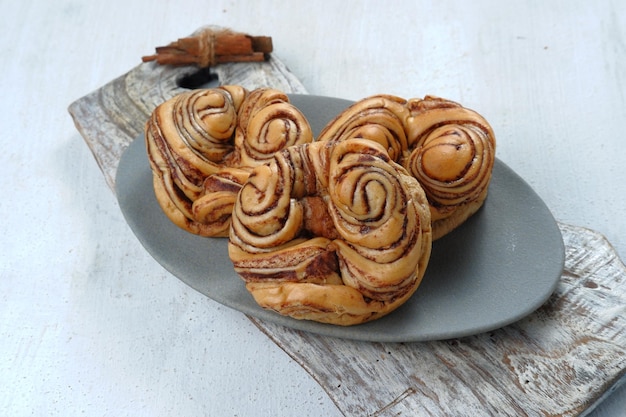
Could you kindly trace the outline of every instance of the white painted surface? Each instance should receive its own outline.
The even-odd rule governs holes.
[[[484,114],[498,133],[498,156],[528,181],[545,200],[559,221],[593,229],[605,235],[626,260],[626,193],[623,126],[626,115],[626,3],[618,1],[554,1],[540,2],[456,1],[318,2],[146,1],[3,1],[1,18],[0,121],[2,128],[0,224],[2,244],[0,267],[0,415],[199,416],[339,415],[338,411],[315,381],[241,314],[216,304],[184,286],[148,256],[128,229],[108,187],[66,110],[69,103],[129,70],[154,49],[209,23],[273,38],[275,52],[302,81],[310,93],[354,99],[381,92],[411,97],[433,94],[456,100]],[[626,408],[626,389],[618,389],[593,412],[594,417],[624,416]]]

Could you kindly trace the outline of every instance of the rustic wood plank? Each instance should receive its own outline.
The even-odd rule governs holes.
[[[454,416],[505,415],[580,415],[591,409],[602,396],[623,379],[626,367],[626,289],[624,284],[626,269],[606,240],[595,232],[577,227],[560,224],[566,247],[566,265],[557,291],[543,307],[521,321],[499,330],[462,339],[423,343],[397,344],[355,342],[308,334],[256,319],[250,318],[260,329],[316,379],[345,415],[371,415],[382,416],[411,415]],[[181,91],[177,80],[195,70],[189,67],[170,67],[143,63],[99,89],[71,104],[69,110],[79,131],[92,151],[110,187],[114,190],[116,165],[127,145],[142,132],[144,122],[156,105]],[[214,69],[222,84],[241,84],[251,89],[269,85],[289,93],[306,93],[305,88],[275,56],[267,62],[219,65]]]
[[[349,416],[371,415],[382,416],[412,415],[429,416],[471,416],[494,415],[502,416],[539,415],[577,416],[592,409],[606,391],[622,382],[626,368],[626,269],[608,242],[600,235],[587,229],[559,224],[566,247],[565,268],[555,293],[539,310],[518,322],[498,330],[461,339],[421,343],[394,344],[357,342],[324,337],[291,330],[253,319],[255,323],[318,381],[341,410]]]

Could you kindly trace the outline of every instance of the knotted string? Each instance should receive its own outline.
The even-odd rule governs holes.
[[[210,29],[205,29],[207,30],[202,31],[201,35],[199,39],[199,66],[203,68],[216,65],[215,45],[217,36],[216,32]]]

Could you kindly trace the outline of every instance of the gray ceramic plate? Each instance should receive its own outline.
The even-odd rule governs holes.
[[[545,204],[524,181],[502,162],[496,161],[488,198],[480,211],[452,233],[434,243],[431,260],[421,286],[408,302],[390,315],[373,322],[351,327],[342,327],[292,319],[258,307],[233,269],[227,253],[227,238],[204,238],[192,235],[173,225],[162,212],[153,194],[151,175],[142,136],[131,144],[121,159],[116,178],[118,200],[127,222],[147,251],[167,270],[196,290],[216,301],[254,317],[302,330],[330,336],[368,341],[407,342],[457,338],[495,329],[516,321],[540,307],[551,295],[560,277],[564,261],[564,246],[558,226]],[[315,133],[351,102],[344,100],[317,96],[293,95],[291,100],[308,118]]]

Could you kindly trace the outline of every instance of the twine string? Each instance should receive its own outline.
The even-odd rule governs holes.
[[[202,32],[199,41],[199,65],[204,68],[205,67],[214,66],[216,63],[215,47],[216,41],[216,34],[212,29],[207,29]]]

